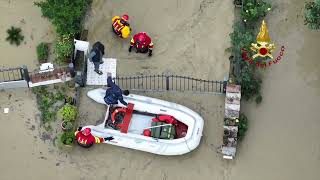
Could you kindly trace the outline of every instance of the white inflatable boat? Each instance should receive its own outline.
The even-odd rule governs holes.
[[[128,95],[130,96],[124,96],[124,100],[130,104],[126,107],[119,103],[119,104],[112,108],[107,108],[106,115],[103,123],[96,126],[89,125],[82,128],[90,127],[93,135],[99,137],[106,137],[113,136],[115,140],[103,142],[105,143],[161,155],[181,155],[192,151],[199,145],[202,135],[204,122],[202,118],[195,112],[186,107],[178,104],[157,99],[133,94]],[[88,97],[101,104],[105,104],[104,99],[105,93],[105,89],[95,89],[87,93]]]

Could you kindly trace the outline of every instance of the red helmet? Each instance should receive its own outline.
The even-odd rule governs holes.
[[[91,129],[90,128],[86,128],[82,131],[83,135],[87,136],[91,133]]]
[[[145,33],[147,32],[141,32],[140,34],[139,32],[138,41],[138,42],[143,43],[145,43],[147,34]]]
[[[143,132],[143,135],[146,136],[151,137],[151,131],[149,129],[145,129]]]
[[[129,16],[126,14],[121,17],[124,21],[128,21],[129,20]]]

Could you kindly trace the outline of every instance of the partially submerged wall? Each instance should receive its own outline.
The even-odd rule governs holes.
[[[23,80],[19,80],[21,81],[14,81],[4,82],[0,82],[0,89],[5,89],[20,88],[28,88],[28,84],[27,81]]]
[[[224,128],[223,141],[222,150],[223,158],[226,159],[233,159],[235,156],[238,137],[238,124],[239,120],[238,120],[240,112],[241,89],[240,85],[236,85],[228,84],[226,88],[225,107]]]

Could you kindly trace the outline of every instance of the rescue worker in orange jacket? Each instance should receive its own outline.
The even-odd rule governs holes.
[[[131,30],[130,26],[128,22],[129,20],[129,16],[125,14],[125,15],[121,16],[123,17],[118,16],[114,16],[112,19],[112,28],[114,32],[114,33],[123,38],[128,38],[130,36]]]
[[[86,128],[83,130],[82,131],[82,127],[79,127],[77,131],[75,132],[75,136],[78,144],[82,147],[88,148],[92,146],[92,145],[96,143],[96,144],[101,143],[108,140],[109,141],[113,140],[114,138],[111,136],[106,138],[102,138],[96,137],[91,134],[91,130],[90,128]]]
[[[139,33],[134,35],[134,36],[131,40],[129,50],[130,53],[133,47],[136,49],[136,53],[140,52],[141,53],[150,53],[147,55],[152,56],[153,44],[151,39],[147,34],[146,32],[141,32]]]

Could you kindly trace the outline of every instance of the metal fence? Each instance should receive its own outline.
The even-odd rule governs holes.
[[[148,75],[146,76],[123,77],[119,77],[113,78],[116,82],[122,89],[126,89],[138,91],[168,91],[187,92],[212,93],[224,93],[225,91],[226,81],[216,81],[197,79],[189,77],[184,76],[170,75],[171,76],[163,75]]]
[[[0,82],[4,82],[15,81],[23,80],[23,74],[22,70],[24,69],[21,68],[11,68],[7,69],[0,69]]]

